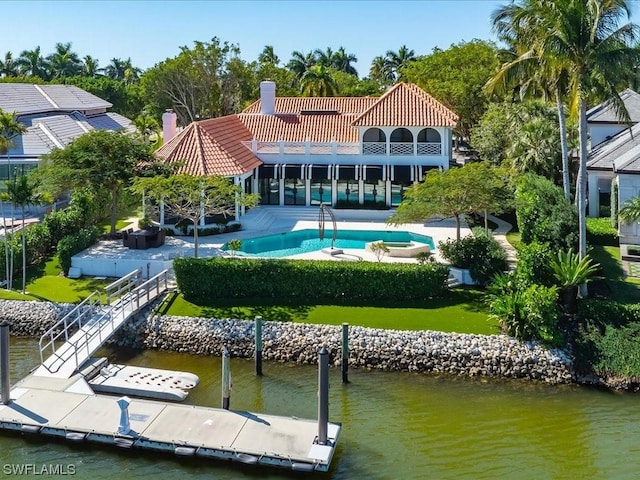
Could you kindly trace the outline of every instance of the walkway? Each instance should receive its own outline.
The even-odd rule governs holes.
[[[490,214],[488,218],[497,225],[497,229],[493,230],[493,235],[496,240],[505,250],[507,254],[507,260],[511,269],[515,269],[516,259],[516,249],[507,241],[506,235],[512,228],[511,224]]]

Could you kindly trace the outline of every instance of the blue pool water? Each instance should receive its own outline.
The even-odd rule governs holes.
[[[319,229],[306,229],[296,231],[242,240],[241,252],[249,256],[272,257],[276,258],[283,257],[320,250],[331,246],[332,229],[325,230],[325,240],[319,240]],[[359,249],[365,249],[365,243],[381,240],[387,242],[404,242],[415,241],[421,243],[428,244],[433,251],[435,247],[431,237],[402,231],[384,231],[338,230],[334,247],[338,248]],[[226,243],[222,249],[228,250]]]

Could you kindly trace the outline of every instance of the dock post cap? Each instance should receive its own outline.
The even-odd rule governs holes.
[[[326,344],[325,345],[324,343],[319,352],[320,355],[328,355],[329,352],[328,351]]]
[[[120,421],[117,432],[119,434],[130,434],[131,430],[128,409],[129,404],[131,403],[131,399],[126,396],[118,398],[117,403],[121,410]]]
[[[11,326],[11,322],[10,324],[7,320],[2,320],[0,323],[0,327],[9,327]]]

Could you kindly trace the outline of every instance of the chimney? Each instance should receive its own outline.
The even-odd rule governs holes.
[[[276,86],[275,82],[271,81],[262,81],[260,84],[261,112],[261,113],[270,115],[275,113],[275,96]]]
[[[169,109],[162,115],[163,135],[163,143],[167,142],[176,136],[177,130],[177,115],[173,110]]]

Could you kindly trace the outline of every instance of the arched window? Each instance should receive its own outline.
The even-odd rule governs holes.
[[[417,150],[418,155],[441,155],[442,152],[441,137],[440,133],[436,130],[432,128],[425,128],[419,132]]]
[[[391,155],[413,155],[414,150],[413,139],[413,135],[408,129],[404,128],[397,128],[391,133],[390,140],[391,144],[390,147],[391,151],[390,152]]]
[[[376,155],[386,155],[386,135],[381,129],[377,128],[370,128],[364,133],[363,138],[363,154]]]

